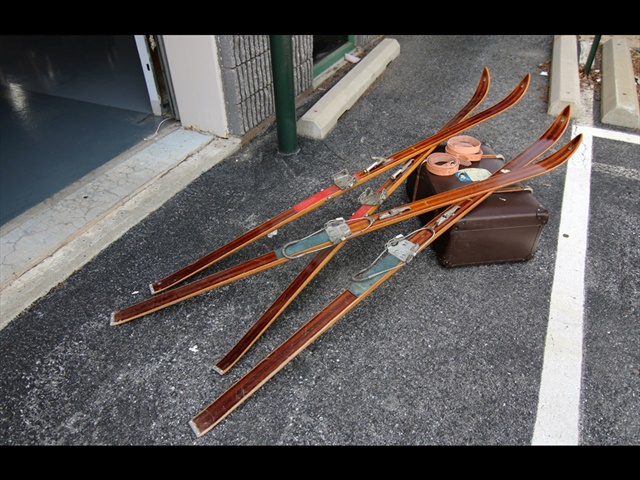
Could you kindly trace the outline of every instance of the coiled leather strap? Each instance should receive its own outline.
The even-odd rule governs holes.
[[[455,156],[459,160],[462,165],[469,166],[474,161],[479,161],[482,157],[483,153],[481,147],[481,142],[472,136],[463,135],[453,137],[448,140],[445,148],[445,152]]]
[[[454,175],[458,170],[460,162],[455,156],[447,153],[437,152],[429,155],[426,160],[426,167],[429,172],[435,175],[442,176]]]

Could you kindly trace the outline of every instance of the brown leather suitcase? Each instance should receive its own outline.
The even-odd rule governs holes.
[[[527,261],[533,257],[543,230],[549,219],[549,211],[535,199],[532,190],[524,188],[522,191],[494,193],[468,214],[456,223],[432,244],[440,263],[445,267],[452,267],[496,263]],[[411,201],[462,186],[466,184],[455,175],[440,176],[432,174],[424,164],[407,179],[407,193]],[[471,168],[482,168],[494,173],[506,163],[501,158],[484,158],[471,164]],[[438,212],[431,212],[420,217],[422,223],[427,223]],[[484,154],[495,154],[494,150],[487,144],[481,145]],[[436,151],[443,152],[445,147],[439,146]],[[467,168],[461,165],[460,170]]]

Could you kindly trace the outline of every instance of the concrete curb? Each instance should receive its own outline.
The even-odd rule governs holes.
[[[298,135],[314,139],[324,139],[336,125],[341,115],[353,106],[362,95],[384,71],[387,65],[400,54],[400,46],[397,40],[388,38],[382,41],[306,113],[297,123]]]
[[[553,116],[557,116],[566,105],[571,105],[572,110],[575,112],[580,108],[580,91],[578,57],[578,50],[577,37],[573,35],[559,35],[555,37],[553,46],[551,67],[550,90],[547,114]]]
[[[602,123],[635,129],[640,129],[640,111],[635,85],[635,81],[628,44],[624,36],[615,36],[602,44],[602,83],[601,118]],[[581,105],[579,71],[578,40],[575,35],[559,35],[554,38],[551,69],[549,101],[547,114],[555,117],[566,105],[570,105],[574,111],[578,111]]]
[[[602,98],[601,119],[603,123],[636,129],[640,129],[640,108],[636,91],[634,73],[628,44],[625,38],[621,36],[615,36],[602,45]]]

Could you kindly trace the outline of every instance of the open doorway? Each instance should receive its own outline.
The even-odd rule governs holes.
[[[154,132],[164,118],[153,113],[134,35],[1,35],[0,40],[0,126],[2,137],[0,144],[0,224],[6,223],[132,147]]]

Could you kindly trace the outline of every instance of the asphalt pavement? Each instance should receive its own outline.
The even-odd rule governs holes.
[[[299,153],[279,155],[276,126],[272,123],[238,151],[203,174],[0,331],[0,445],[314,445],[640,445],[640,296],[638,131],[599,124],[598,102],[574,119],[558,146],[583,133],[583,148],[567,165],[527,183],[550,214],[533,259],[521,262],[444,269],[432,249],[426,249],[296,357],[209,433],[197,439],[188,422],[348,286],[352,274],[372,263],[390,239],[420,227],[418,218],[349,241],[232,369],[222,377],[213,367],[308,263],[302,258],[238,281],[122,325],[110,326],[110,313],[150,297],[148,286],[331,184],[333,175],[344,169],[355,172],[369,165],[372,157],[390,155],[437,132],[470,98],[486,65],[491,75],[491,88],[480,109],[498,102],[529,73],[532,81],[524,98],[511,109],[467,132],[510,159],[534,141],[554,120],[547,113],[549,78],[542,67],[550,62],[554,36],[434,36],[388,35],[398,40],[402,52],[324,140],[299,139]],[[322,228],[327,220],[349,216],[359,207],[357,188],[231,256],[198,277],[258,256]],[[385,201],[385,210],[409,201],[402,188]],[[299,117],[311,107],[323,89],[297,108]]]

